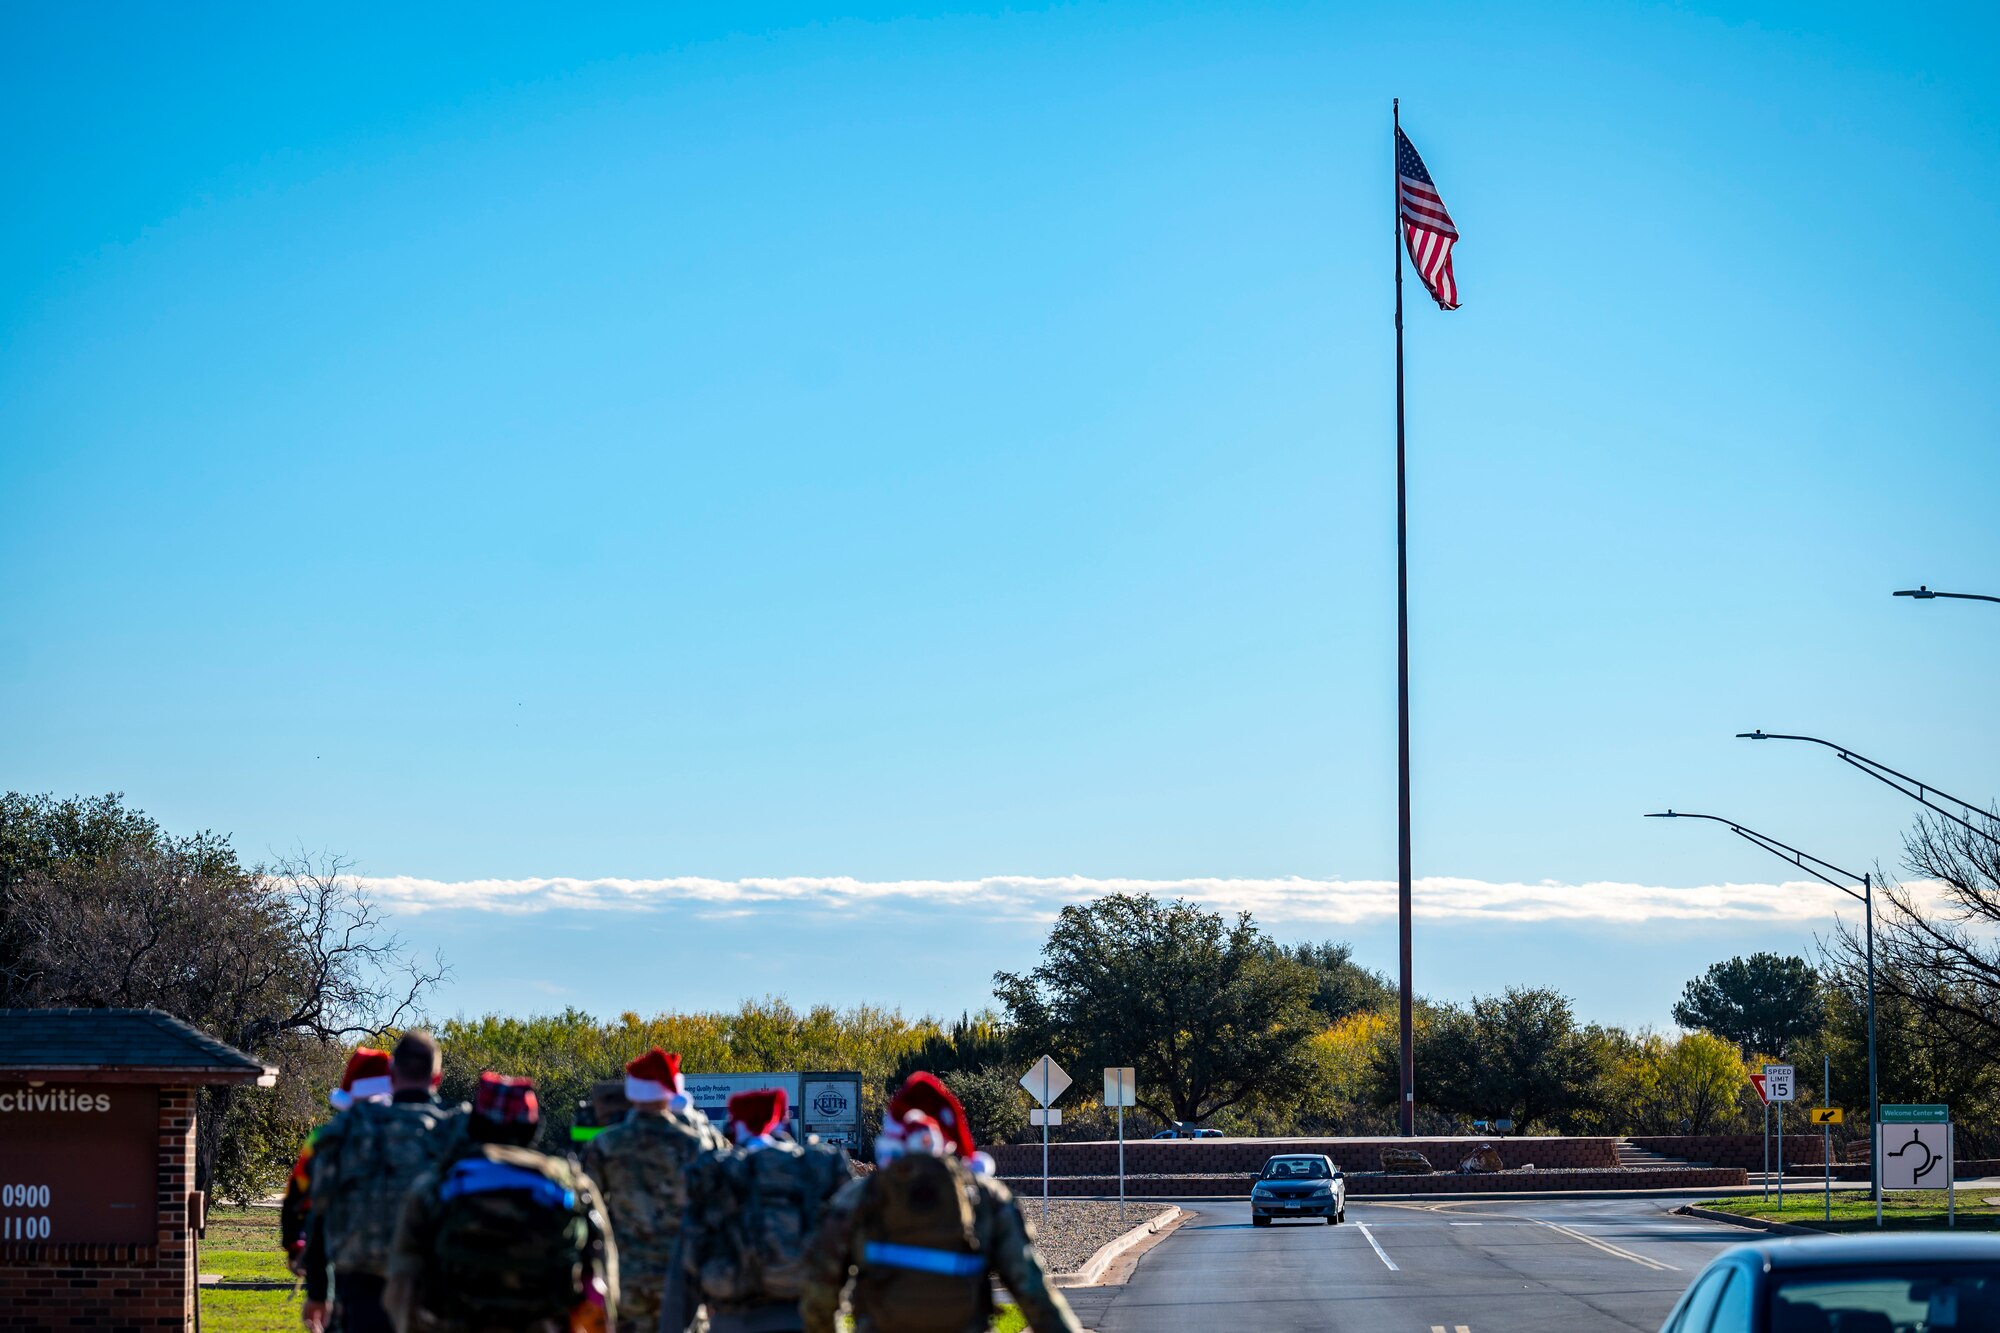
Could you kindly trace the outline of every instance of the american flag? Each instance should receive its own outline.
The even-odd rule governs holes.
[[[1399,219],[1410,258],[1431,295],[1445,311],[1460,306],[1450,255],[1458,233],[1420,156],[1399,127],[1396,132]]]

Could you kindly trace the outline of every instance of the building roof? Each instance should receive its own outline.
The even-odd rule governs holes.
[[[266,1087],[275,1081],[277,1070],[162,1011],[147,1009],[0,1009],[0,1078],[48,1075],[67,1081],[136,1082],[171,1084],[255,1083]]]

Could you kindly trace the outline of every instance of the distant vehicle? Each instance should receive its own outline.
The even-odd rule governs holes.
[[[1289,1154],[1269,1158],[1251,1190],[1252,1225],[1269,1227],[1275,1218],[1322,1218],[1329,1226],[1343,1222],[1346,1191],[1344,1173],[1325,1155]]]
[[[1194,1139],[1223,1137],[1221,1130],[1197,1126],[1190,1122],[1180,1122],[1174,1125],[1156,1132],[1151,1137],[1155,1139],[1175,1139],[1179,1138]]]
[[[1847,1330],[1869,1330],[1873,1333],[1919,1333],[2000,1329],[2000,1236],[1931,1233],[1769,1239],[1733,1247],[1712,1260],[1685,1292],[1662,1327],[1662,1333],[1843,1333]]]

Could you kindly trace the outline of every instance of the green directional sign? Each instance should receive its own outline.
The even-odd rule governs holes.
[[[1948,1106],[1941,1104],[1915,1104],[1911,1105],[1884,1105],[1880,1108],[1882,1124],[1949,1123]]]

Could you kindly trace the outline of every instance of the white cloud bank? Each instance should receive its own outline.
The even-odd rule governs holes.
[[[1392,882],[1292,878],[1156,880],[1005,876],[963,880],[868,881],[845,877],[598,879],[546,878],[451,881],[389,875],[359,881],[381,903],[403,913],[470,910],[526,915],[557,911],[641,912],[680,908],[711,919],[790,909],[848,915],[888,909],[972,911],[991,918],[1048,920],[1063,906],[1111,893],[1136,892],[1194,900],[1215,909],[1252,911],[1261,923],[1361,924],[1395,917],[1396,885]],[[1823,923],[1859,905],[1831,888],[1813,881],[1774,884],[1726,884],[1679,888],[1625,883],[1496,883],[1434,876],[1415,883],[1415,915],[1430,920],[1636,924],[1651,922]]]

